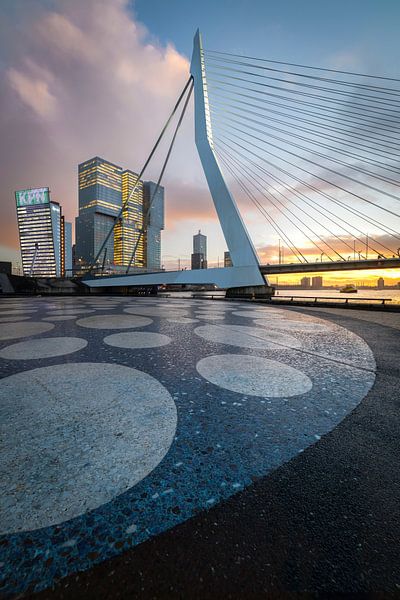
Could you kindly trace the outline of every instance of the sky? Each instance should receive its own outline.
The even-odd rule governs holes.
[[[337,0],[333,2],[288,0],[284,2],[237,0],[195,2],[178,0],[0,0],[0,260],[18,261],[18,236],[15,210],[14,189],[49,186],[53,200],[59,201],[68,220],[73,221],[78,212],[77,164],[93,156],[99,155],[126,168],[139,171],[187,79],[194,31],[200,26],[205,48],[278,60],[398,76],[400,3],[396,0]],[[192,244],[192,236],[199,229],[208,236],[209,262],[213,265],[222,260],[226,246],[219,226],[194,144],[193,111],[190,107],[165,176],[166,202],[166,229],[163,233],[163,263],[167,268],[188,265]],[[278,238],[230,180],[232,189],[261,260],[272,262],[277,254]],[[146,175],[146,179],[157,179],[163,157],[164,145]],[[312,252],[301,236],[296,240],[307,254]],[[396,272],[385,276],[400,277]]]

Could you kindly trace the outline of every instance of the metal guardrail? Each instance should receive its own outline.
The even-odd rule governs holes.
[[[279,300],[280,298],[289,299],[292,303],[294,299],[298,300],[307,301],[307,300],[312,301],[317,304],[319,299],[320,301],[331,300],[339,302],[343,304],[347,304],[351,301],[367,301],[372,304],[379,303],[383,305],[387,302],[391,302],[393,299],[383,298],[372,298],[350,297],[330,297],[308,296],[286,295],[281,295],[271,298],[272,301]]]
[[[280,295],[271,297],[268,301],[270,303],[277,303],[281,299],[289,300],[291,302],[297,302],[302,301],[310,303],[318,304],[318,301],[332,300],[342,304],[349,304],[351,300],[355,303],[358,301],[365,302],[369,302],[372,304],[376,304],[385,305],[386,302],[392,302],[392,298],[382,298],[340,297],[301,296],[295,295]],[[192,298],[197,299],[228,300],[237,300],[240,298],[226,298],[220,295],[206,294],[192,294]],[[259,303],[263,299],[256,298]]]

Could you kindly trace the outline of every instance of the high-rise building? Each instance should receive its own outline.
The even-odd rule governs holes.
[[[303,277],[301,280],[300,285],[302,289],[310,289],[310,277]]]
[[[193,235],[193,252],[191,256],[191,269],[207,269],[207,237],[201,233],[200,229],[197,235]]]
[[[144,211],[147,218],[147,226],[145,236],[145,242],[146,264],[148,270],[159,270],[161,267],[161,232],[164,228],[164,187],[160,186],[157,188],[156,183],[147,180],[144,184]]]
[[[230,253],[229,251],[225,251],[224,254],[224,267],[231,267],[233,266],[231,258]]]
[[[201,233],[200,229],[198,233],[198,234],[194,235],[193,238],[193,253],[196,254],[202,254],[205,260],[207,260],[207,237]]]
[[[323,286],[323,280],[322,276],[314,276],[316,277],[312,277],[311,284],[311,288],[314,289],[321,289]]]
[[[150,210],[146,228],[145,215],[156,187],[156,183],[138,181],[138,175],[130,170],[125,170],[121,167],[99,157],[95,157],[79,165],[79,215],[76,219],[76,267],[91,263],[97,255],[108,234],[115,223],[115,227],[108,240],[104,250],[98,260],[100,264],[114,265],[115,270],[119,267],[147,267],[151,269],[159,269],[161,260],[161,231],[164,227],[164,188],[159,187]],[[123,207],[117,223],[115,221]]]
[[[73,273],[72,247],[72,223],[68,222],[64,222],[64,270],[65,276],[71,276]]]
[[[377,281],[377,289],[381,290],[384,289],[385,285],[384,279],[381,276]]]
[[[64,243],[64,220],[59,203],[50,201],[50,193],[48,187],[16,191],[15,194],[23,273],[28,276],[47,277],[64,276],[63,262],[65,252]]]
[[[76,259],[78,263],[90,264],[97,255],[117,216],[122,206],[122,168],[99,157],[95,157],[82,163],[78,166],[79,186],[79,215],[76,219]],[[107,261],[114,262],[114,233],[112,233],[108,240],[103,253],[99,258],[100,262],[107,258]]]
[[[143,182],[139,180],[137,174],[129,170],[124,170],[121,175],[122,195],[122,205],[124,208],[121,216],[114,230],[114,264],[120,266],[145,267],[145,260],[143,226],[143,206],[144,202],[143,193]]]

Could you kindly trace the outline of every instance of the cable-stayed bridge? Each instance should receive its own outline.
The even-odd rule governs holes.
[[[177,121],[153,197],[161,182],[192,93],[195,106],[195,141],[232,262],[233,267],[188,271],[166,271],[154,273],[132,272],[137,242],[125,274],[101,277],[97,266],[101,261],[111,229],[85,278],[85,283],[92,287],[150,285],[174,283],[199,284],[212,283],[224,288],[266,285],[268,274],[392,268],[400,267],[400,161],[400,79],[284,62],[203,49],[200,33],[196,32],[189,78],[138,177],[139,181],[173,120]],[[271,235],[277,235],[292,263],[262,265],[224,175],[228,177],[235,192],[252,210],[256,209],[266,228],[266,243],[272,246]],[[140,236],[144,235],[151,208],[151,201]]]

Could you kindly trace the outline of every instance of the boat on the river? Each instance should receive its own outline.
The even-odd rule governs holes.
[[[356,287],[354,285],[350,284],[349,284],[340,289],[340,293],[357,293],[358,291]]]

